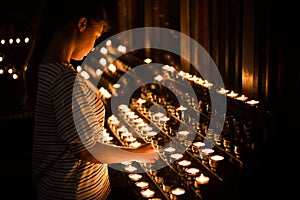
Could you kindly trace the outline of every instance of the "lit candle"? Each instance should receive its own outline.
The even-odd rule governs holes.
[[[149,184],[148,182],[142,181],[138,181],[140,182],[136,182],[135,185],[141,189],[145,189],[148,188]]]
[[[221,89],[216,91],[220,94],[226,94],[230,91],[229,90],[222,88]]]
[[[132,136],[131,136],[129,137],[124,138],[124,141],[129,144],[130,143],[134,142],[138,139]]]
[[[209,159],[209,165],[213,168],[217,168],[219,162],[225,159],[224,158],[224,157],[220,155],[212,155],[214,156],[210,156]]]
[[[192,151],[195,153],[199,153],[200,149],[204,146],[205,146],[205,143],[203,142],[194,142],[192,145]]]
[[[226,95],[229,97],[234,98],[238,96],[238,93],[236,93],[233,91],[232,91]]]
[[[209,181],[209,177],[204,175],[203,174],[202,172],[201,175],[195,178],[195,185],[197,188],[198,184],[207,184]]]
[[[176,154],[171,154],[170,157],[176,160],[178,160],[182,158],[184,156],[182,154],[174,153]]]
[[[149,198],[154,196],[155,192],[153,190],[147,189],[146,190],[142,190],[141,193],[142,196],[146,198]]]
[[[203,84],[201,85],[204,87],[209,88],[213,86],[213,83],[211,83],[206,80],[205,80]]]
[[[178,162],[178,166],[179,165],[183,167],[189,167],[187,166],[191,165],[191,161],[186,160],[182,160]]]
[[[224,160],[224,157],[220,155],[212,155],[214,156],[210,156],[210,159],[214,161],[219,161]]]
[[[137,102],[141,107],[141,104],[145,103],[147,101],[141,98],[140,97],[137,101]]]
[[[188,168],[187,170],[186,168],[186,173],[187,171],[188,175],[192,176],[196,176],[199,172],[200,170],[196,168]]]
[[[184,194],[185,194],[185,190],[182,188],[174,188],[176,189],[172,189],[170,195],[170,199],[173,200],[177,200],[178,197]]]
[[[249,98],[244,95],[240,95],[242,96],[236,97],[236,99],[241,101],[245,101]]]
[[[180,140],[184,140],[187,136],[188,134],[189,136],[189,132],[187,131],[179,131],[178,134],[178,139]]]
[[[246,102],[247,104],[252,105],[256,105],[260,102],[256,100],[250,100]]]
[[[169,147],[165,149],[165,152],[170,153],[175,152],[176,149],[172,147]]]
[[[140,174],[130,174],[128,175],[131,180],[136,181],[140,180],[142,177],[142,175]]]
[[[141,146],[141,143],[136,141],[131,143],[130,142],[129,147],[133,148],[137,148]]]
[[[125,171],[126,170],[130,172],[136,171],[138,169],[135,167],[130,165],[130,166],[125,167]]]

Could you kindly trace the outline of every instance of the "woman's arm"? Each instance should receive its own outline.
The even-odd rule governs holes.
[[[94,146],[89,149],[84,151],[78,155],[80,159],[96,163],[101,163],[108,164],[125,162],[129,161],[146,162],[150,162],[152,163],[159,159],[159,154],[153,146],[149,143],[144,144],[137,148],[132,148],[117,146],[110,145],[97,142]]]

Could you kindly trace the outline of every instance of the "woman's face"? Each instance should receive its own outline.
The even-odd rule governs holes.
[[[72,59],[77,60],[81,60],[86,56],[87,56],[90,51],[93,50],[96,41],[101,35],[104,27],[103,23],[97,23],[87,24],[87,19],[82,17],[79,21],[78,26],[78,32],[77,36],[75,40],[75,46],[72,55]]]

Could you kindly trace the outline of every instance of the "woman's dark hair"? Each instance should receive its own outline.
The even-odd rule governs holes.
[[[32,46],[25,64],[24,76],[25,86],[25,90],[24,109],[33,109],[35,105],[36,92],[37,88],[37,67],[40,65],[46,49],[50,42],[55,31],[60,27],[64,26],[68,22],[74,20],[78,20],[82,17],[86,17],[88,21],[104,22],[104,31],[108,31],[108,21],[106,12],[109,4],[108,5],[109,0],[84,0],[83,2],[79,3],[72,0],[45,0],[42,6],[41,12],[37,19],[37,23],[33,27],[33,39]]]

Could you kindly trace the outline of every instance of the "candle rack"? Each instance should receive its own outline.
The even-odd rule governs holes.
[[[220,199],[225,198],[238,199],[242,198],[241,193],[246,184],[249,171],[249,163],[254,165],[257,145],[256,136],[261,131],[257,123],[257,119],[261,114],[262,108],[261,104],[251,104],[251,102],[259,103],[255,101],[246,102],[250,99],[235,93],[235,96],[226,95],[234,91],[217,88],[212,84],[195,76],[182,71],[177,67],[172,70],[163,67],[163,73],[159,74],[154,78],[153,83],[143,85],[135,91],[130,100],[128,107],[136,116],[131,118],[126,118],[120,111],[116,117],[120,121],[118,125],[108,122],[109,129],[121,145],[129,146],[129,142],[123,139],[117,129],[122,126],[127,128],[140,143],[148,142],[152,141],[155,146],[157,146],[161,154],[161,161],[167,163],[167,171],[172,172],[173,178],[182,183],[185,187],[190,189],[185,192],[194,199]],[[132,53],[126,53],[122,57],[118,57],[117,49],[111,46],[110,49],[105,55],[108,61],[113,61],[117,69],[114,73],[110,72],[107,68],[108,64],[104,66],[102,78],[98,86],[105,86],[112,94],[122,92],[118,89],[114,89],[111,85],[118,82],[119,78],[138,65],[144,64],[143,60]],[[194,167],[198,169],[210,178],[209,184],[195,186],[174,164],[169,162],[165,157],[166,152],[162,152],[160,149],[175,139],[178,143],[177,147],[181,146],[184,150],[182,159],[186,159],[192,162]],[[170,194],[170,187],[161,183],[161,179],[154,175],[154,172],[142,165],[140,166],[143,170],[160,195],[162,199],[171,199]],[[211,107],[210,91],[215,95],[220,95],[226,97],[227,109],[225,115],[218,115]],[[179,124],[190,133],[195,136],[194,140],[183,141],[179,141],[179,132],[178,128]],[[209,130],[209,124],[213,115],[222,118],[223,124],[215,124],[221,133],[217,135],[215,130]],[[181,80],[187,81],[192,87],[196,94],[196,99],[189,97],[185,92],[185,87]],[[178,92],[186,101],[181,106],[170,90]],[[133,121],[135,117],[140,118],[145,122],[153,127],[149,130],[144,130],[145,124]],[[205,146],[198,149],[193,149],[192,142],[205,142]],[[111,115],[110,110],[110,100],[103,99],[107,108],[107,113],[108,119]],[[213,155],[219,155],[225,158],[220,161],[212,161],[208,158]],[[206,155],[201,150],[207,146],[214,151],[212,154]],[[160,106],[164,108],[162,113],[151,111],[151,108],[159,108]],[[199,121],[191,117],[195,114],[200,116]],[[126,74],[134,80],[135,80],[134,74]],[[158,115],[151,114],[164,114],[165,120]],[[153,135],[149,134],[143,134],[144,131],[148,133],[153,131]],[[185,137],[183,133],[181,137]]]

